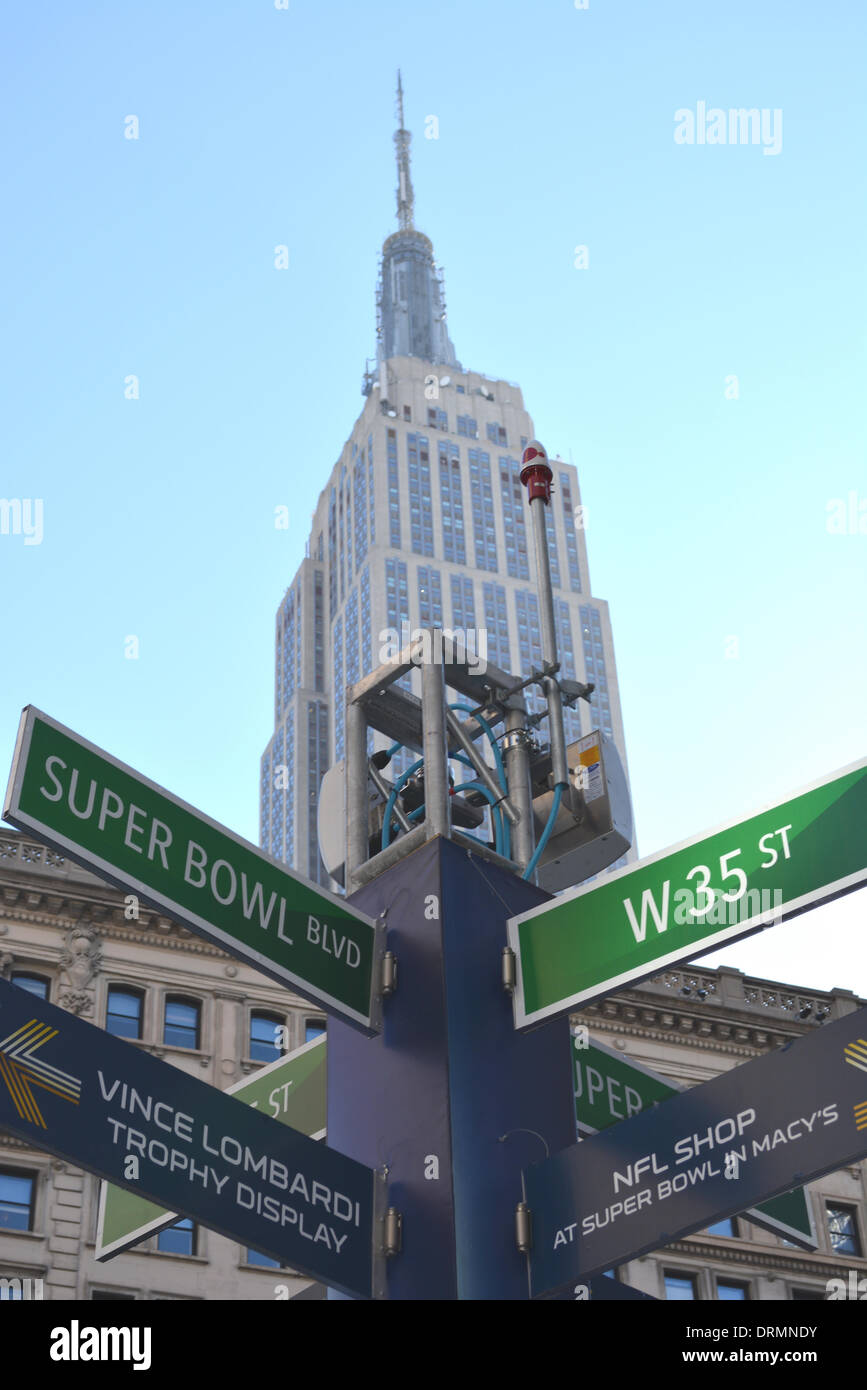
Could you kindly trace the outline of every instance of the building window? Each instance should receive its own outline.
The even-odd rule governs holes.
[[[305,1044],[326,1033],[326,1022],[324,1019],[308,1018],[305,1021]]]
[[[192,1256],[196,1254],[196,1238],[197,1234],[195,1224],[190,1218],[183,1218],[159,1233],[157,1239],[157,1250],[164,1253]]]
[[[717,1279],[716,1285],[718,1301],[744,1301],[748,1299],[748,1285],[739,1282],[727,1280]]]
[[[736,1225],[735,1218],[727,1218],[713,1224],[705,1229],[705,1234],[712,1235],[736,1238],[738,1233]]]
[[[410,405],[404,404],[403,407],[403,419],[406,421],[411,421],[411,409]]]
[[[476,567],[494,572],[498,569],[496,543],[495,520],[489,453],[476,449],[468,449],[470,472],[470,493],[472,509]]]
[[[827,1203],[828,1228],[831,1246],[835,1253],[852,1255],[859,1257],[863,1254],[857,1228],[856,1213],[854,1208]]]
[[[0,1230],[28,1231],[33,1229],[33,1220],[35,1185],[35,1177],[31,1174],[9,1169],[0,1169]]]
[[[251,1015],[250,1028],[249,1055],[251,1059],[263,1062],[270,1062],[278,1059],[283,1054],[276,1040],[279,1035],[277,1030],[285,1027],[285,1018],[265,1012],[256,1012]]]
[[[47,1001],[49,997],[50,981],[44,977],[26,972],[16,971],[11,974],[11,983],[41,999]]]
[[[583,530],[583,519],[580,523],[574,512],[569,474],[561,472],[560,476],[561,494],[563,506],[564,522],[567,545],[567,554],[571,589],[576,592],[581,592],[581,584],[576,531],[576,525],[580,524]]]
[[[251,1248],[247,1248],[246,1253],[246,1264],[265,1268],[278,1269],[282,1267],[280,1261]]]
[[[168,1045],[186,1048],[198,1049],[200,1034],[200,1004],[184,998],[168,996],[165,1005],[165,1016],[163,1041]]]
[[[664,1271],[665,1296],[668,1301],[684,1300],[697,1300],[696,1283],[695,1276],[680,1273]]]
[[[142,1016],[143,996],[139,991],[116,987],[109,987],[106,1014],[106,1031],[116,1036],[127,1038],[138,1039],[142,1038]]]

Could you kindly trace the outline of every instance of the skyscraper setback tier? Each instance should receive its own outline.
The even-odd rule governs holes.
[[[409,147],[399,86],[397,230],[384,242],[377,299],[378,360],[363,375],[365,403],[318,502],[305,557],[279,606],[276,623],[275,730],[261,761],[260,842],[263,848],[321,884],[329,881],[318,851],[316,808],[322,775],[344,752],[344,689],[387,660],[405,629],[442,626],[472,633],[473,651],[499,667],[527,676],[542,660],[529,506],[519,477],[523,449],[536,432],[517,385],[461,368],[446,330],[443,284],[429,239],[414,227]],[[577,469],[553,456],[554,493],[546,515],[562,675],[595,684],[592,702],[566,712],[567,742],[598,728],[614,739],[627,765],[608,605],[591,593]],[[528,707],[542,709],[541,697],[530,689]]]

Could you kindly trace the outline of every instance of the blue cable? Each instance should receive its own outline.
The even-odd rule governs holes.
[[[502,815],[501,810],[494,796],[484,784],[477,782],[462,783],[460,787],[461,792],[471,790],[477,791],[484,795],[490,803],[492,810],[491,818],[495,834],[495,847],[498,854],[504,854],[503,843],[504,839],[503,832],[503,823],[505,819]]]
[[[511,838],[510,825],[490,791],[481,782],[460,783],[460,790],[477,790],[483,793],[491,804],[496,850],[507,858],[511,858]],[[485,732],[493,750],[500,785],[503,792],[507,794],[507,783],[501,751],[490,724],[469,705],[463,702],[456,702],[449,705],[449,709],[462,711],[472,716]],[[392,813],[400,790],[405,783],[423,764],[423,758],[413,763],[401,776],[393,787],[386,804],[382,833],[381,848],[385,849],[390,842]],[[460,751],[449,755],[450,759],[459,761],[475,772],[472,761],[465,753]],[[390,757],[405,746],[396,741],[388,751]],[[422,813],[424,807],[418,807],[407,819],[414,820]]]
[[[554,795],[551,808],[547,822],[531,859],[522,875],[522,879],[529,879],[535,870],[539,859],[548,841],[558,813],[565,784],[559,783],[554,787]]]
[[[472,716],[485,732],[493,750],[501,789],[507,794],[508,788],[501,750],[491,727],[484,717],[474,711],[473,707],[463,702],[456,702],[449,705],[450,709],[463,711]],[[503,829],[502,839],[504,848],[502,852],[506,858],[511,858],[511,829],[508,819],[501,812]],[[463,761],[469,761],[464,755],[456,754]]]
[[[464,702],[457,702],[449,705],[450,710],[460,710],[470,714],[483,729],[487,735],[493,749],[501,787],[503,791],[507,793],[507,784],[505,770],[499,745],[488,722],[480,715],[474,712],[473,708]]]
[[[415,762],[399,777],[392,790],[387,801],[382,831],[382,850],[386,848],[390,841],[391,818],[395,803],[400,790],[409,777],[423,765],[424,759],[420,758]]]

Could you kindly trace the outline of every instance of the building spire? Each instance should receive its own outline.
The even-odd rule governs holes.
[[[397,198],[398,224],[401,230],[412,229],[414,199],[410,173],[410,150],[411,134],[404,126],[403,93],[400,70],[398,70],[397,94],[399,127],[394,136],[397,158],[398,181]]]

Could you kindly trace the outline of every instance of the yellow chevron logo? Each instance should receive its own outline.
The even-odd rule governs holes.
[[[34,1018],[0,1041],[0,1077],[5,1083],[20,1117],[43,1129],[47,1126],[33,1094],[33,1087],[37,1086],[76,1105],[80,1102],[81,1080],[33,1055],[59,1032]]]
[[[844,1048],[844,1057],[847,1062],[863,1071],[867,1072],[867,1042],[863,1038],[848,1044]]]
[[[867,1129],[867,1101],[854,1105],[853,1110],[856,1127],[857,1130]]]

